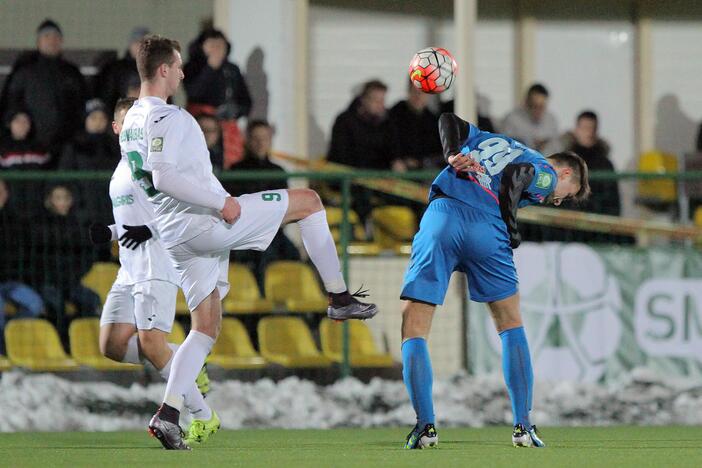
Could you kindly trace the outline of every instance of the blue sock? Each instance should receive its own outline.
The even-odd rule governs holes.
[[[527,429],[530,427],[529,416],[532,398],[533,374],[527,340],[523,326],[503,331],[499,335],[502,341],[502,362],[504,378],[510,396],[513,414],[514,425],[522,423]]]
[[[420,428],[422,428],[427,424],[434,424],[435,420],[432,396],[433,376],[430,358],[427,344],[425,339],[420,337],[407,339],[402,345],[403,379],[405,384],[413,406],[417,415],[417,421]]]

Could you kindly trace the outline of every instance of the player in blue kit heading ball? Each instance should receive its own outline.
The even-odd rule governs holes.
[[[402,339],[403,377],[417,417],[417,424],[407,437],[405,447],[409,449],[433,447],[438,444],[432,397],[433,377],[427,342],[435,307],[443,303],[451,274],[455,271],[465,272],[471,300],[487,303],[502,342],[502,367],[512,406],[514,425],[512,439],[514,446],[545,447],[528,417],[532,404],[533,375],[528,346],[519,307],[518,282],[512,251],[521,241],[516,222],[517,208],[532,204],[561,204],[564,200],[583,201],[589,196],[588,169],[582,158],[571,152],[558,153],[547,157],[506,136],[482,131],[450,112],[440,116],[439,126],[444,155],[448,165],[432,183],[428,206],[413,241],[411,258],[406,271],[401,296],[403,303]]]

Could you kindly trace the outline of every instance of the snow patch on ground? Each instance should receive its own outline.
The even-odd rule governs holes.
[[[366,384],[351,377],[326,386],[291,377],[278,382],[267,379],[251,382],[230,381],[214,382],[206,401],[219,413],[224,428],[317,428],[411,426],[414,422],[414,414],[402,382],[376,379]],[[164,391],[165,384],[121,386],[104,382],[71,382],[49,374],[32,375],[15,371],[3,374],[0,383],[0,432],[25,431],[104,431],[144,429],[152,413],[160,402]],[[538,425],[568,425],[572,426],[626,424],[702,424],[702,386],[694,380],[671,380],[644,369],[637,369],[624,381],[614,386],[565,382],[536,385],[532,422]],[[439,427],[460,426],[481,427],[486,425],[511,424],[511,411],[502,376],[470,376],[461,374],[434,383],[435,410]]]

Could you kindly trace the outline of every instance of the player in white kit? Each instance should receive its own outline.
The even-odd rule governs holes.
[[[188,449],[181,436],[178,422],[184,394],[193,381],[218,336],[221,320],[221,300],[228,292],[229,251],[243,249],[265,250],[282,224],[298,222],[303,243],[329,294],[328,316],[338,320],[372,318],[377,312],[376,305],[362,303],[349,293],[342,275],[335,245],[327,223],[324,208],[316,192],[306,189],[270,191],[231,197],[214,176],[203,134],[194,118],[182,108],[165,103],[175,92],[184,77],[178,41],[156,36],[147,36],[141,41],[137,57],[137,66],[141,80],[140,97],[126,115],[120,139],[122,151],[129,159],[135,181],[156,206],[156,223],[160,238],[180,276],[180,283],[191,311],[192,329],[175,355],[163,403],[149,425],[149,429],[167,449]]]
[[[102,311],[100,334],[100,348],[103,355],[115,361],[138,364],[144,356],[157,368],[164,379],[168,380],[173,356],[179,345],[167,343],[167,337],[172,328],[175,312],[178,277],[157,235],[153,222],[155,216],[153,208],[146,195],[132,183],[132,175],[127,158],[123,156],[111,178],[109,192],[113,207],[114,225],[108,226],[96,223],[90,225],[90,238],[96,243],[120,239],[119,255],[121,266],[116,279],[108,295]],[[219,420],[215,412],[211,410],[193,381],[184,398],[184,404],[192,416],[188,437],[188,442],[203,442],[219,428]],[[115,133],[119,134],[124,117],[135,99],[122,99],[116,105],[113,126]]]

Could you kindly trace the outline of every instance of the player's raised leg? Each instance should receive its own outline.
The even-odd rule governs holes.
[[[373,304],[360,302],[355,297],[366,297],[361,293],[350,294],[343,277],[335,244],[328,225],[324,207],[317,193],[310,189],[288,189],[289,202],[283,224],[296,221],[299,227],[304,246],[309,256],[319,273],[329,296],[329,306],[327,312],[329,317],[336,320],[357,319],[368,319],[377,314],[377,307]]]
[[[514,446],[521,447],[544,447],[545,445],[538,436],[536,427],[530,424],[529,414],[531,407],[533,384],[533,373],[527,340],[519,308],[519,295],[515,294],[508,298],[488,303],[491,314],[502,343],[502,368],[512,407],[514,428],[512,437]]]
[[[436,447],[438,443],[438,435],[435,428],[435,419],[432,394],[433,380],[433,374],[427,341],[435,308],[435,305],[408,300],[403,302],[402,339],[402,351],[403,379],[417,417],[417,423],[406,439],[405,449],[419,449]]]

